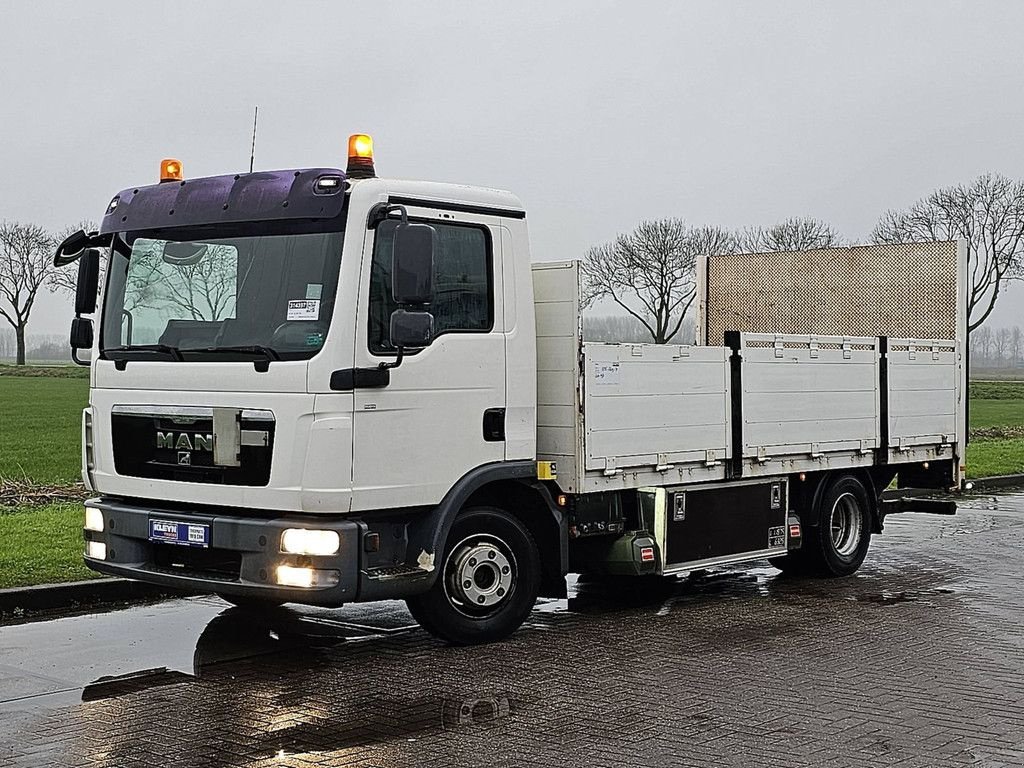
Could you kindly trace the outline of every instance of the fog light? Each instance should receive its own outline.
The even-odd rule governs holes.
[[[98,532],[104,531],[104,522],[102,513],[99,509],[90,507],[85,507],[85,522],[84,527],[88,530]]]
[[[340,536],[336,531],[299,529],[287,529],[282,533],[281,542],[281,548],[283,552],[301,555],[317,555],[321,556],[337,554],[340,547]]]
[[[338,571],[330,570],[322,570],[305,567],[298,567],[282,565],[277,568],[277,583],[282,586],[303,588],[326,587],[338,585],[339,580]]]
[[[100,560],[106,560],[106,544],[102,542],[91,541],[87,542],[86,551],[86,556],[93,559]]]

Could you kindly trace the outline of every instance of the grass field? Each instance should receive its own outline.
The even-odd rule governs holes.
[[[87,369],[74,366],[30,366],[14,371],[12,366],[0,365],[0,479],[27,479],[43,485],[65,485],[79,481],[80,443],[80,413],[88,398]],[[96,575],[82,565],[81,505],[60,503],[31,506],[0,506],[0,588],[87,578]],[[977,477],[1024,472],[1024,381],[972,381],[970,417],[973,436],[968,451],[968,476]]]
[[[81,378],[27,377],[0,375],[0,478],[27,478],[40,483],[65,483],[77,481],[80,477],[81,433],[81,412],[88,399],[88,380]]]
[[[100,576],[83,565],[82,506],[75,503],[25,507],[0,507],[0,588],[80,580]]]

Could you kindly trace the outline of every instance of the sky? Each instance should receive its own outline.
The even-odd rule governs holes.
[[[248,170],[254,104],[260,112],[255,162],[257,169],[344,165],[349,133],[373,135],[378,175],[509,188],[527,205],[534,260],[570,259],[649,218],[677,215],[695,224],[768,225],[797,214],[826,219],[851,241],[865,241],[882,211],[908,205],[939,186],[963,182],[989,170],[1024,179],[1024,47],[1024,3],[1001,2],[596,2],[292,2],[56,3],[37,0],[0,6],[0,217],[59,229],[88,218],[97,222],[113,193],[127,186],[156,182],[161,157],[178,157],[191,177]],[[29,333],[65,333],[72,313],[66,299],[44,295],[34,310]],[[1000,299],[992,324],[1024,323],[1024,286],[1017,285]]]

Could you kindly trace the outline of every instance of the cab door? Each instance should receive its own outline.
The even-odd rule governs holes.
[[[455,482],[474,467],[505,459],[503,422],[506,399],[506,363],[499,219],[487,215],[434,210],[424,207],[407,207],[410,220],[432,225],[437,233],[434,261],[434,297],[430,310],[434,316],[434,340],[428,348],[406,354],[399,367],[391,369],[387,386],[354,389],[353,511],[437,504]],[[391,297],[391,255],[396,220],[388,219],[379,223],[367,238],[363,253],[355,349],[355,368],[377,368],[381,362],[395,362],[397,351],[390,341],[390,314],[397,306]]]

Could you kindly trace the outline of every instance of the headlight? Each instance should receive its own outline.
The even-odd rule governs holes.
[[[321,556],[337,554],[340,547],[340,536],[336,531],[300,529],[287,529],[282,533],[281,542],[282,551],[291,554]]]
[[[86,552],[86,556],[93,559],[102,560],[106,560],[106,544],[102,542],[91,541],[87,543]]]
[[[306,588],[336,586],[339,581],[339,572],[334,570],[321,570],[305,567],[297,567],[282,565],[277,568],[276,578],[278,585],[291,587]]]
[[[98,532],[104,531],[104,521],[102,513],[99,509],[91,507],[85,507],[85,522],[84,527],[88,530]]]

